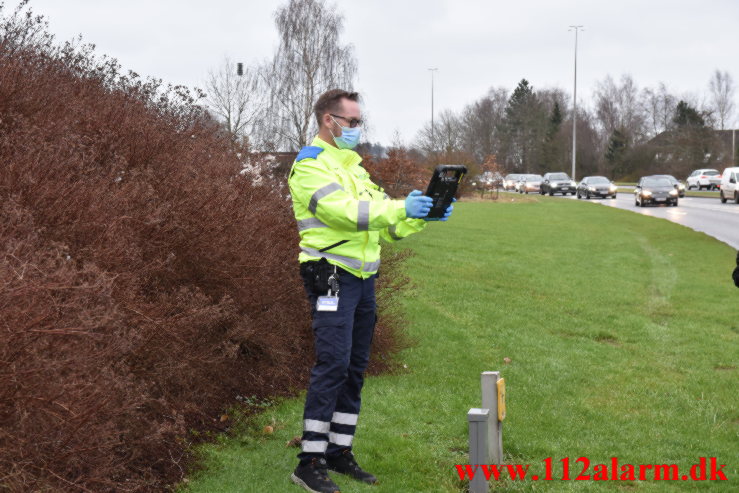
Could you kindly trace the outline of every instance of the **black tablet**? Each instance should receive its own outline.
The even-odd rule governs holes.
[[[451,203],[464,176],[467,172],[467,168],[463,165],[438,165],[435,170],[428,187],[425,195],[432,198],[434,202],[432,208],[427,217],[432,218],[441,218]]]

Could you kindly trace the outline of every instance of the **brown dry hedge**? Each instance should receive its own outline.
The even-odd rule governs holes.
[[[297,271],[297,234],[285,188],[265,168],[259,176],[240,174],[244,153],[203,110],[189,90],[123,73],[115,60],[95,55],[91,47],[78,43],[56,44],[43,20],[22,7],[13,13],[0,12],[0,491],[165,491],[182,478],[194,462],[190,449],[196,433],[227,429],[232,423],[219,417],[240,401],[295,394],[305,386],[312,360],[309,314]],[[385,315],[375,338],[373,370],[383,370],[397,344],[398,314],[391,303],[392,293],[407,282],[397,271],[403,255],[395,254],[385,263],[380,299]]]

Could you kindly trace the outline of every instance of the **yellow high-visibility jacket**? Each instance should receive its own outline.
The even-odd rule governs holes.
[[[368,278],[378,271],[380,264],[380,237],[391,243],[423,229],[426,223],[423,219],[407,219],[404,200],[393,200],[378,186],[371,181],[369,173],[361,166],[361,156],[352,150],[336,148],[316,136],[311,145],[301,150],[292,166],[288,182],[300,236],[300,263],[325,257],[329,263],[343,268],[360,278]]]

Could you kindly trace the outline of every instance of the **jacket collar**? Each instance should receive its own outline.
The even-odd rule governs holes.
[[[310,145],[320,147],[330,156],[330,159],[342,165],[343,167],[347,168],[361,163],[362,159],[360,155],[351,149],[340,149],[326,142],[317,136],[316,136]]]

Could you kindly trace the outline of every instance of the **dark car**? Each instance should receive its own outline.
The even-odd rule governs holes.
[[[566,195],[570,193],[575,196],[577,184],[565,173],[563,172],[554,172],[550,173],[546,173],[543,178],[540,192],[542,195],[548,193],[550,196],[559,193]]]
[[[615,200],[617,193],[617,186],[604,176],[591,176],[583,178],[583,179],[578,186],[576,194],[578,199],[584,198],[589,199],[592,197],[610,197]]]
[[[678,192],[670,180],[662,177],[647,176],[640,179],[635,188],[635,205],[643,207],[649,204],[657,205],[662,203],[674,206],[678,206]]]
[[[685,197],[686,186],[681,182],[671,175],[652,175],[652,177],[665,178],[669,180],[678,191],[678,196],[681,198]]]

